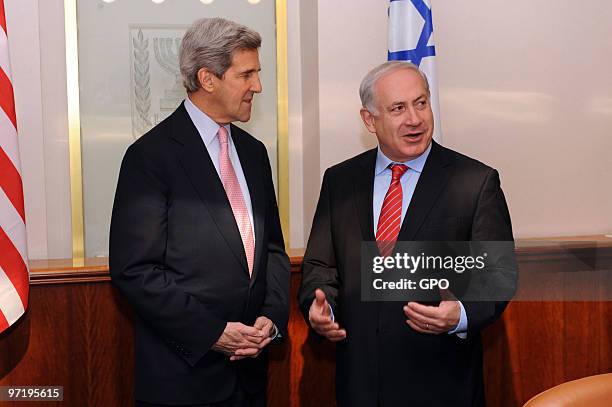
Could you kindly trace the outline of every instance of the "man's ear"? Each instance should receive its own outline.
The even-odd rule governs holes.
[[[375,122],[375,117],[370,111],[365,108],[361,108],[360,113],[362,120],[368,131],[372,133],[376,133],[376,129],[374,124]]]
[[[198,72],[197,77],[198,75],[198,81],[202,89],[207,92],[212,92],[215,88],[215,82],[216,76],[211,72],[204,68],[201,68]]]

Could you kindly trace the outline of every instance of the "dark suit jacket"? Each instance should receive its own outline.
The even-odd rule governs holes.
[[[421,334],[408,327],[402,307],[405,303],[389,302],[361,302],[360,297],[361,242],[375,240],[372,215],[373,183],[376,154],[375,148],[330,168],[325,173],[320,196],[303,264],[303,279],[299,294],[299,301],[306,320],[317,286],[324,290],[340,325],[346,328],[348,339],[337,344],[336,394],[339,406],[385,406],[471,406],[484,404],[480,331],[499,317],[505,307],[506,302],[464,303],[468,321],[468,338],[464,340],[452,334],[432,335]],[[439,145],[434,142],[401,227],[398,240],[428,241],[509,240],[513,238],[508,210],[500,185],[497,171],[481,163]]]
[[[237,383],[250,393],[264,391],[266,386],[267,362],[265,352],[255,359],[230,362],[226,356],[211,350],[230,320],[252,325],[257,317],[263,315],[271,319],[286,338],[289,307],[289,261],[285,252],[268,157],[264,144],[232,124],[231,132],[249,188],[253,211],[255,238],[255,256],[253,276],[249,278],[246,257],[237,225],[223,187],[198,131],[182,104],[174,113],[129,147],[122,163],[113,209],[110,237],[110,269],[112,280],[135,309],[135,395],[137,400],[155,403],[204,404],[229,398]]]

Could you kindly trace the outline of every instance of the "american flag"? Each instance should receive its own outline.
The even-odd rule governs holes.
[[[15,107],[9,60],[8,38],[6,21],[4,9],[4,0],[0,0],[0,332],[5,330],[21,317],[25,311],[28,302],[29,278],[27,263],[27,251],[25,225],[25,215],[22,182],[20,171],[20,166]]]

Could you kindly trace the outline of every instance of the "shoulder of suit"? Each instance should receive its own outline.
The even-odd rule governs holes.
[[[169,136],[171,133],[173,116],[177,113],[175,112],[159,123],[132,143],[129,149],[150,151],[157,149],[165,149],[164,145],[166,145],[169,141]]]
[[[187,112],[181,104],[174,112],[136,140],[129,146],[124,156],[124,161],[136,160],[142,164],[139,165],[145,165],[155,171],[163,171],[162,169],[166,167],[166,163],[173,160],[175,154],[169,154],[175,146],[181,145],[171,136],[177,127],[176,123],[186,120]]]
[[[443,161],[451,165],[454,173],[469,175],[485,175],[492,171],[496,170],[480,161],[443,146],[436,144],[433,151],[429,154],[438,154]],[[329,176],[343,176],[353,171],[357,168],[365,163],[371,163],[375,162],[376,156],[376,147],[328,168],[326,172]]]
[[[374,162],[376,158],[376,148],[368,150],[360,154],[341,162],[330,167],[325,172],[332,175],[355,171],[359,167],[363,165],[367,165],[368,162]]]
[[[444,160],[453,166],[453,172],[468,172],[474,174],[482,173],[486,174],[496,169],[478,160],[451,149],[437,144],[436,145],[437,152],[443,156]]]
[[[240,137],[243,142],[248,145],[257,146],[265,149],[265,145],[260,140],[256,138],[246,131],[236,125],[233,122],[230,126],[232,134],[232,138]]]

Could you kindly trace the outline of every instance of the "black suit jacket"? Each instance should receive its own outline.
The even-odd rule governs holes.
[[[110,269],[112,280],[135,309],[135,395],[137,400],[155,403],[204,404],[221,400],[230,396],[237,383],[250,393],[265,391],[267,364],[265,352],[255,359],[230,362],[226,356],[211,350],[230,320],[252,325],[257,317],[263,315],[271,319],[286,338],[289,307],[289,261],[285,253],[268,156],[263,144],[236,126],[231,126],[232,137],[247,181],[252,204],[255,238],[255,255],[253,275],[249,277],[245,253],[237,225],[224,189],[198,131],[182,104],[174,113],[130,146],[123,159],[113,209],[110,237]]]
[[[499,317],[506,306],[505,302],[464,303],[468,321],[468,339],[449,334],[435,335],[420,334],[409,327],[402,309],[404,302],[361,302],[360,297],[361,242],[375,240],[372,214],[373,184],[376,153],[374,149],[330,168],[325,172],[320,196],[303,264],[303,279],[299,294],[299,301],[306,320],[316,287],[323,288],[334,311],[336,320],[347,330],[347,339],[337,344],[336,394],[339,406],[387,407],[400,406],[471,406],[484,404],[481,339],[480,331]],[[399,233],[399,241],[505,241],[513,239],[508,209],[501,189],[497,171],[481,163],[439,145],[434,142]]]

